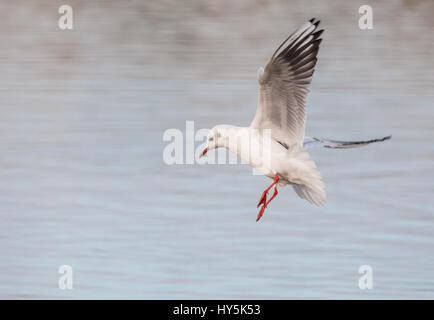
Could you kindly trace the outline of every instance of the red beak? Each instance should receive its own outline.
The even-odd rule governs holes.
[[[205,148],[202,152],[200,157],[204,156],[207,152],[208,150],[208,148]]]

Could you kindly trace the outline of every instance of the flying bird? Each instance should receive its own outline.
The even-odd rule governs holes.
[[[313,75],[323,31],[318,29],[320,21],[314,18],[304,24],[284,41],[277,49],[271,57],[265,67],[258,70],[259,93],[256,113],[252,122],[249,127],[241,127],[229,125],[218,125],[211,129],[207,137],[206,147],[200,155],[205,155],[209,150],[221,147],[227,148],[258,171],[273,180],[260,197],[257,207],[261,207],[255,221],[259,221],[270,202],[278,193],[277,186],[292,185],[298,196],[316,205],[323,205],[326,200],[325,186],[315,163],[311,158],[307,150],[312,147],[341,148],[349,148],[362,146],[375,142],[385,141],[392,136],[364,141],[344,141],[305,137],[306,109],[306,99]],[[268,193],[274,186],[274,191],[271,197],[267,200]]]

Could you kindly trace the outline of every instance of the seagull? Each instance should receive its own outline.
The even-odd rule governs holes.
[[[261,207],[255,221],[259,221],[268,205],[278,194],[277,186],[291,185],[299,197],[319,206],[324,204],[326,200],[325,186],[315,163],[311,158],[307,150],[313,147],[340,148],[352,148],[390,139],[391,136],[364,141],[348,141],[332,140],[321,138],[313,138],[305,136],[306,111],[306,99],[313,75],[323,31],[318,29],[320,22],[313,18],[304,24],[285,40],[277,49],[271,57],[264,68],[258,69],[259,95],[256,113],[249,127],[241,127],[230,125],[218,125],[212,128],[207,136],[206,148],[202,152],[200,156],[204,156],[208,151],[220,147],[227,148],[259,172],[273,181],[263,192],[256,207]],[[274,193],[267,201],[267,194],[274,186]]]

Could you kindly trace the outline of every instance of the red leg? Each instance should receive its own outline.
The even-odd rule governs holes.
[[[278,193],[276,184],[274,187],[274,192],[271,198],[266,202],[265,206],[269,206],[268,205],[274,197],[276,197]]]
[[[275,178],[272,184],[263,192],[261,197],[258,203],[257,207],[258,207],[262,204],[266,205],[267,203],[267,199],[266,199],[268,191],[279,181],[279,178],[277,174],[275,174]]]
[[[265,206],[267,199],[267,190],[265,190],[262,194],[262,195],[257,205],[257,209],[261,204],[264,204]]]
[[[263,214],[265,209],[265,205],[263,205],[260,210],[257,216],[256,221],[257,222],[259,221]]]
[[[271,201],[278,193],[276,184],[278,183],[279,179],[278,175],[276,174],[273,182],[263,193],[258,204],[258,208],[261,204],[263,204],[258,214],[256,221],[259,221],[263,214],[267,206]],[[266,196],[268,192],[274,185],[274,193],[272,197],[267,201]]]

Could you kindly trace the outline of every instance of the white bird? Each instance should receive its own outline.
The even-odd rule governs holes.
[[[207,147],[202,151],[202,156],[212,149],[223,147],[227,148],[258,171],[273,180],[272,184],[262,193],[257,207],[262,206],[258,214],[256,222],[260,219],[271,200],[278,194],[277,186],[292,185],[298,196],[316,205],[322,205],[327,200],[323,181],[314,161],[310,157],[306,149],[317,146],[332,148],[351,148],[389,139],[392,136],[366,141],[340,141],[305,137],[306,107],[306,99],[316,63],[323,30],[317,30],[320,22],[313,18],[302,26],[285,40],[274,53],[264,68],[258,70],[259,96],[256,114],[249,127],[240,127],[229,125],[218,125],[211,129],[207,137]],[[274,185],[274,192],[271,198],[267,201],[267,193]]]

